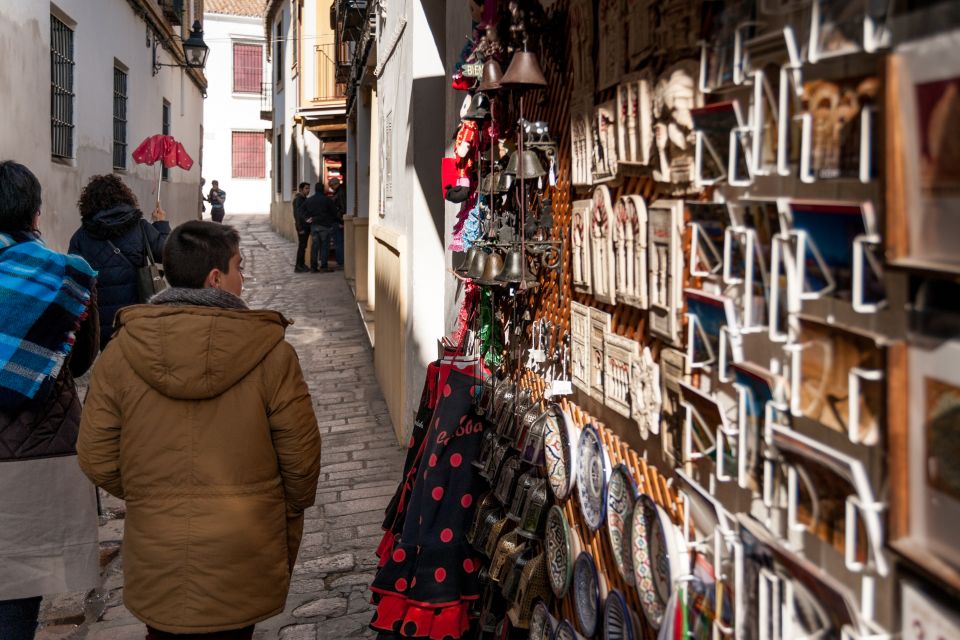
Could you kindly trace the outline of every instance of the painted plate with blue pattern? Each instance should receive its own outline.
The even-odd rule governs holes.
[[[579,458],[577,488],[580,506],[584,521],[591,531],[597,531],[603,523],[606,513],[606,502],[607,484],[611,474],[611,468],[598,431],[592,424],[587,424],[580,435],[577,454]]]
[[[559,598],[563,598],[567,593],[573,573],[574,546],[570,527],[562,510],[558,505],[553,505],[548,512],[545,530],[545,542],[548,579],[553,593]]]
[[[647,494],[641,494],[635,506],[632,520],[631,541],[633,553],[633,562],[636,587],[645,618],[654,629],[659,629],[663,619],[666,601],[659,596],[657,588],[654,583],[654,575],[649,541],[652,527],[651,521],[656,518],[656,512],[657,506]]]
[[[610,591],[605,601],[603,615],[603,639],[608,640],[633,640],[640,637],[641,630],[635,625],[635,620],[624,595],[621,591],[615,589]]]
[[[607,488],[607,505],[606,528],[610,542],[614,561],[620,574],[628,585],[635,585],[635,580],[633,566],[631,538],[633,513],[638,495],[637,486],[630,469],[623,464],[618,464],[613,470]]]
[[[544,458],[546,474],[552,491],[558,500],[564,500],[569,496],[576,482],[577,462],[576,454],[579,437],[579,432],[570,415],[557,405],[552,405],[551,410],[560,419],[548,421],[544,431]]]
[[[575,560],[573,585],[574,593],[574,611],[581,631],[588,637],[593,637],[597,630],[600,614],[600,581],[596,565],[592,556],[586,552],[581,552]]]

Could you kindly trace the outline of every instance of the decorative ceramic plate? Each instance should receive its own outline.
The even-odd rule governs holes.
[[[573,574],[573,549],[571,532],[565,516],[560,506],[555,505],[550,508],[547,517],[545,538],[547,571],[551,589],[558,598],[563,598],[566,594]]]
[[[632,517],[638,494],[636,483],[629,469],[623,464],[619,464],[613,470],[607,488],[607,514],[606,527],[610,542],[614,561],[621,575],[629,586],[635,584],[630,537],[632,528]]]
[[[538,600],[532,611],[529,626],[529,640],[552,640],[557,622],[550,613],[547,605],[542,600]]]
[[[572,488],[575,477],[576,467],[574,454],[579,437],[571,418],[556,405],[550,407],[561,420],[548,420],[544,426],[544,462],[546,474],[552,491],[558,500],[563,500],[567,498]]]
[[[563,620],[558,624],[554,636],[554,640],[583,640],[579,633],[577,633],[572,624],[568,620]]]
[[[574,609],[581,631],[588,637],[593,637],[597,629],[600,612],[600,591],[599,578],[596,565],[591,555],[586,552],[582,552],[577,556],[574,566]]]
[[[653,574],[653,581],[659,597],[665,602],[669,600],[676,580],[684,573],[682,558],[687,556],[680,547],[680,535],[667,512],[656,504],[653,516],[648,522],[648,532],[650,547],[651,566]]]
[[[615,589],[610,591],[604,605],[603,618],[603,639],[608,640],[634,640],[638,631],[635,627],[633,617],[622,592]]]
[[[596,531],[603,524],[606,508],[606,486],[611,473],[610,466],[597,429],[593,425],[587,424],[581,433],[578,446],[579,463],[578,468],[578,481],[577,486],[580,505],[584,520],[591,531]]]
[[[663,618],[666,601],[661,599],[654,582],[649,540],[651,525],[651,520],[656,518],[656,505],[648,495],[641,494],[635,506],[632,521],[631,538],[635,583],[644,614],[649,624],[658,630]]]

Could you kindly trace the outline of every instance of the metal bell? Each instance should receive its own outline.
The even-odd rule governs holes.
[[[490,118],[490,102],[489,97],[482,93],[476,93],[473,96],[468,107],[462,116],[462,120],[481,121]]]
[[[546,86],[547,82],[537,57],[534,53],[527,51],[518,51],[513,57],[509,66],[500,83],[502,87],[513,89],[533,89]]]
[[[460,265],[454,270],[457,274],[464,276],[468,273],[477,253],[482,251],[474,245],[470,247]]]
[[[535,277],[530,271],[524,255],[519,248],[515,247],[508,252],[503,268],[497,278],[500,283],[519,283],[523,281],[536,281]]]
[[[546,176],[546,172],[536,153],[532,150],[526,148],[521,155],[518,151],[511,154],[506,170],[506,173],[516,176],[517,179],[535,179]]]
[[[514,175],[509,174],[505,170],[500,172],[496,188],[497,192],[502,194],[508,192],[514,183]]]
[[[476,280],[483,275],[488,255],[485,251],[481,250],[475,253],[474,257],[467,270],[466,277]]]
[[[497,92],[501,87],[501,82],[503,75],[502,69],[499,63],[495,59],[491,58],[484,63],[479,90],[486,92]]]
[[[501,286],[502,282],[498,281],[496,278],[503,269],[504,263],[503,259],[500,254],[495,252],[490,254],[486,257],[482,274],[477,281],[480,284],[488,286]]]

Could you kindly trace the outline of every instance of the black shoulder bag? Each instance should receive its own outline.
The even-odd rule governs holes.
[[[109,240],[107,241],[113,249],[114,253],[122,257],[136,270],[139,301],[144,304],[154,295],[166,289],[168,285],[165,280],[162,265],[154,260],[148,237],[144,228],[144,223],[142,220],[139,224],[144,250],[144,266],[137,266],[124,255],[119,248]]]

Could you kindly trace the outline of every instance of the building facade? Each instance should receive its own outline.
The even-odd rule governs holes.
[[[272,143],[270,223],[280,233],[291,239],[295,237],[291,200],[300,182],[314,183],[321,181],[326,184],[331,177],[342,177],[345,157],[345,93],[343,84],[336,81],[334,33],[330,19],[332,2],[320,0],[270,0],[264,15],[264,32],[269,45],[268,57],[272,65],[270,81],[265,85],[261,115],[269,129]]]
[[[459,292],[454,280],[448,276],[451,258],[447,250],[458,208],[442,199],[439,158],[451,155],[459,102],[447,77],[462,49],[464,37],[471,33],[471,17],[467,4],[425,0],[402,3],[337,1],[342,74],[348,85],[347,172],[348,200],[354,214],[347,224],[348,272],[359,305],[374,328],[376,370],[400,441],[407,441],[427,364],[437,358],[438,340],[450,327],[456,313]]]
[[[212,180],[218,180],[221,189],[227,192],[226,210],[230,213],[269,213],[272,198],[271,181],[268,169],[272,137],[266,133],[261,118],[261,94],[265,83],[269,81],[272,69],[267,59],[263,23],[263,0],[206,0],[204,13],[205,40],[210,48],[206,72],[209,84],[204,109],[205,191],[209,189]]]
[[[187,39],[192,22],[203,17],[203,1],[176,2],[153,0],[59,0],[55,3],[35,2],[6,2],[0,5],[0,50],[4,61],[0,68],[0,95],[5,96],[4,125],[0,130],[0,158],[25,163],[37,176],[43,187],[42,229],[47,243],[63,251],[80,221],[76,206],[80,191],[92,175],[116,173],[132,188],[147,216],[155,206],[159,183],[162,205],[173,225],[198,217],[201,168],[203,160],[203,98],[207,82],[201,70],[168,66],[184,62],[181,39]],[[160,167],[134,164],[131,153],[146,136],[168,132],[181,142],[196,164],[188,171],[173,167],[162,178]]]

